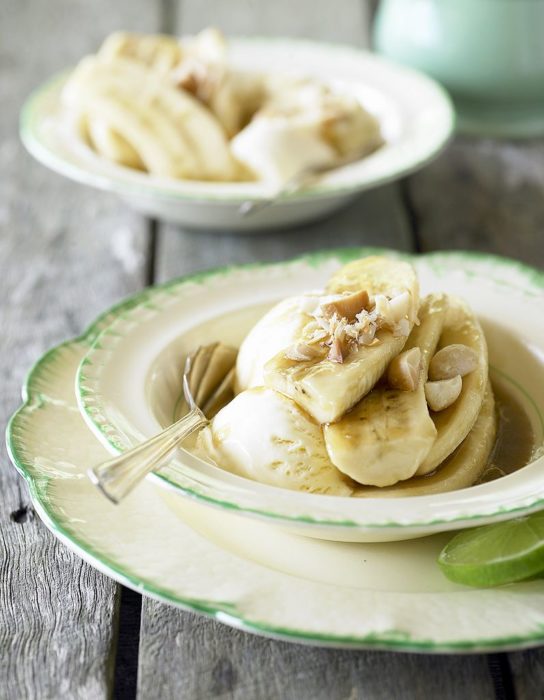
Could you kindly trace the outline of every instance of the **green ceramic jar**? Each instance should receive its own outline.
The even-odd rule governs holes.
[[[544,133],[544,0],[382,0],[376,18],[374,29],[374,44],[377,51],[394,59],[422,70],[437,79],[450,91],[457,108],[459,128],[464,131],[503,136],[529,136]]]

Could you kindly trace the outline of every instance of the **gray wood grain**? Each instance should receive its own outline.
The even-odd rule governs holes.
[[[458,138],[438,159],[409,180],[408,191],[413,204],[416,225],[423,249],[474,249],[514,257],[538,266],[544,266],[544,249],[542,235],[544,228],[544,140],[536,140],[513,142],[500,142],[488,139]]]
[[[269,1],[249,0],[179,0],[176,14],[178,31],[184,33],[193,33],[209,25],[219,27],[228,34],[237,35],[275,35],[292,36],[355,44],[361,46],[369,46],[369,6],[365,0],[343,0],[339,3],[323,0],[277,0]]]
[[[508,655],[512,672],[515,691],[517,700],[532,700],[543,697],[544,693],[544,652],[541,650],[532,650],[520,653],[512,653]]]
[[[178,226],[168,225],[162,227],[157,256],[157,278],[162,281],[188,272],[219,265],[257,261],[269,261],[285,259],[310,251],[345,246],[380,246],[408,250],[411,245],[411,238],[403,208],[395,186],[387,186],[363,194],[356,202],[329,218],[318,223],[280,231],[251,234],[226,234],[184,230]]]
[[[146,244],[145,224],[108,196],[74,185],[45,169],[24,152],[17,135],[18,113],[25,96],[53,73],[76,61],[84,52],[93,50],[106,33],[123,24],[135,23],[142,29],[157,26],[157,11],[149,2],[121,2],[112,6],[104,0],[88,3],[54,0],[46,3],[3,0],[0,13],[0,262],[1,333],[0,338],[0,422],[4,424],[19,402],[21,380],[32,363],[51,345],[81,332],[94,315],[127,293],[141,287],[144,279]],[[1,698],[101,698],[109,696],[113,671],[117,585],[81,561],[47,531],[30,508],[26,487],[10,464],[2,448],[0,475],[0,692]]]
[[[139,698],[223,698],[231,700],[260,699],[312,700],[409,698],[464,698],[482,700],[495,697],[485,657],[462,658],[445,656],[433,657],[320,649],[267,640],[236,631],[190,613],[177,611],[150,599],[143,599],[138,689]],[[351,206],[323,222],[287,231],[253,235],[229,235],[190,231],[171,225],[161,227],[157,257],[157,280],[161,281],[198,269],[226,264],[287,258],[310,250],[348,245],[381,245],[406,250],[412,249],[411,231],[398,189],[395,185],[376,189],[364,194]],[[344,2],[340,18],[337,3],[304,1],[267,3],[238,0],[226,4],[216,0],[184,1],[178,14],[180,31],[195,31],[211,22],[233,33],[261,32],[307,36],[366,44],[367,34],[360,22],[363,3]]]
[[[139,697],[146,700],[150,698],[205,700],[216,698],[223,700],[373,700],[440,698],[444,700],[490,700],[496,697],[482,657],[431,656],[393,653],[331,650],[269,640],[228,628],[191,614],[173,610],[146,599],[143,607],[141,645],[141,670],[139,682]]]
[[[411,177],[407,189],[413,208],[413,216],[423,250],[442,249],[466,249],[477,250],[513,257],[544,270],[544,139],[513,142],[464,138],[458,138],[439,159],[417,174]],[[532,650],[508,655],[512,671],[515,691],[519,700],[529,700],[544,696],[544,650]]]

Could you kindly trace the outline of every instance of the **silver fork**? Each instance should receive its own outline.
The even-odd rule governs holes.
[[[232,397],[232,387],[237,350],[221,343],[213,343],[199,348],[186,359],[183,375],[183,389],[184,405],[176,408],[176,416],[183,415],[162,432],[120,455],[103,462],[89,469],[87,473],[94,485],[98,487],[107,498],[117,504],[149,473],[164,464],[181,442],[193,433],[206,425],[209,421]]]

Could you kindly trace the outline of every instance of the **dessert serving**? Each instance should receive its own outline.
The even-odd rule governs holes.
[[[489,379],[487,343],[481,326],[468,304],[451,294],[433,293],[420,298],[417,274],[408,262],[373,256],[350,262],[332,275],[324,291],[313,291],[285,299],[268,311],[243,340],[236,363],[234,397],[199,434],[195,452],[209,462],[242,476],[273,486],[319,494],[362,497],[419,495],[454,490],[475,484],[491,469],[498,424],[493,388]]]
[[[108,37],[95,55],[84,58],[70,76],[63,89],[62,100],[66,120],[94,151],[109,161],[131,168],[168,178],[225,182],[255,180],[280,185],[307,168],[331,166],[364,157],[383,144],[379,122],[357,98],[316,78],[297,74],[255,72],[249,64],[244,71],[230,65],[225,37],[216,29],[207,29],[194,37],[181,40],[171,36],[119,32]]]

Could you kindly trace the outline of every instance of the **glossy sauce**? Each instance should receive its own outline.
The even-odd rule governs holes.
[[[527,414],[521,404],[503,383],[495,383],[493,387],[496,403],[496,409],[498,417],[498,425],[496,441],[488,463],[478,483],[488,482],[514,472],[526,465],[532,460],[536,446],[534,430]]]

